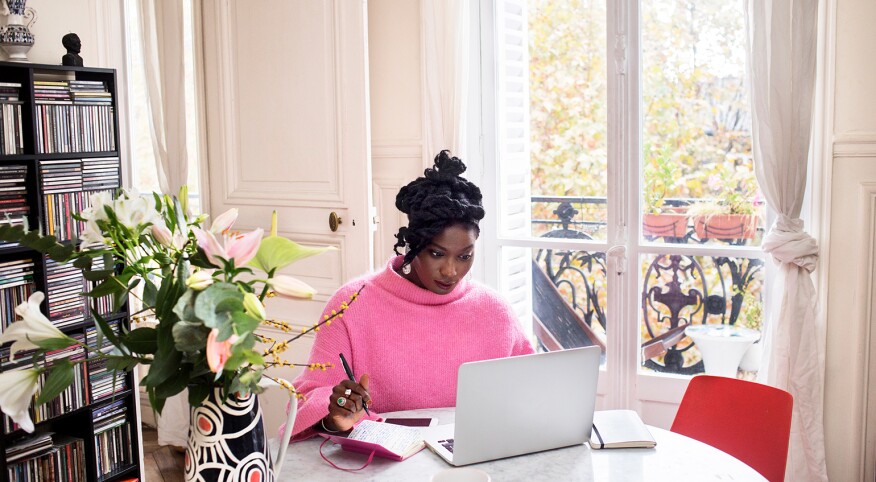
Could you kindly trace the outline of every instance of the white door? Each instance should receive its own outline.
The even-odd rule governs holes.
[[[318,293],[312,301],[269,300],[268,317],[303,327],[315,323],[327,300],[342,283],[371,269],[373,245],[369,123],[366,2],[341,0],[332,1],[283,0],[235,2],[226,0],[202,2],[206,128],[210,211],[215,215],[235,206],[241,212],[235,229],[269,228],[272,210],[278,210],[278,234],[303,244],[333,246],[339,248],[294,264],[283,271],[316,287]],[[282,420],[284,394],[262,397],[269,434]],[[285,355],[288,362],[303,363],[307,360],[311,338],[298,340]],[[332,212],[342,220],[334,232],[329,220]],[[277,374],[291,380],[298,371],[290,369]],[[289,335],[268,332],[269,336],[285,340]]]

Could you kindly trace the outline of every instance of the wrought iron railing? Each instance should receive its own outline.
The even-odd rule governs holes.
[[[644,348],[651,340],[669,338],[674,343],[642,361],[644,366],[657,371],[684,374],[703,372],[702,362],[690,350],[693,343],[681,333],[687,324],[717,323],[735,325],[739,320],[746,294],[759,303],[763,261],[757,258],[719,256],[675,255],[645,255],[642,263],[641,318],[640,330],[643,344],[643,353],[656,353]],[[605,253],[570,250],[541,249],[534,254],[534,265],[544,272],[585,327],[591,337],[610,332],[605,311],[606,266]],[[553,218],[533,219],[533,223],[553,227],[540,235],[544,237],[574,239],[592,239],[592,234],[606,224],[602,220],[575,219],[589,205],[606,205],[606,199],[599,197],[532,196],[532,204],[554,204]],[[693,223],[688,222],[683,237],[668,233],[665,240],[674,243],[698,243],[706,241],[699,238]],[[563,348],[563,338],[571,339],[567,331],[576,323],[567,323],[549,333]],[[670,199],[663,205],[680,207],[693,203],[688,199]],[[534,292],[534,304],[547,303],[545,291]],[[548,321],[537,319],[537,332],[551,331]],[[721,241],[730,245],[742,244],[738,239],[726,238]],[[587,343],[604,345],[604,339]]]

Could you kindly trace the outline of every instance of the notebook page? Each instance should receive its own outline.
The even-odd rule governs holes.
[[[390,451],[399,455],[403,455],[413,447],[422,442],[423,438],[420,430],[416,428],[384,423],[367,420],[360,422],[346,438],[376,444],[381,446]]]

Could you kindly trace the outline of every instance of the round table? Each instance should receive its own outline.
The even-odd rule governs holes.
[[[658,445],[653,449],[615,449],[593,450],[586,444],[470,465],[490,474],[493,482],[516,481],[659,481],[676,482],[681,480],[760,481],[766,480],[753,469],[731,456],[706,444],[673,432],[648,426]],[[290,445],[278,481],[429,481],[432,475],[452,467],[427,448],[406,460],[399,462],[375,457],[369,466],[357,472],[348,473],[331,467],[319,455],[319,445],[324,439],[319,436]],[[328,442],[324,448],[323,453],[338,466],[354,468],[362,466],[368,456],[344,451]],[[443,408],[406,411],[380,414],[385,417],[430,417],[438,419],[439,424],[454,423],[454,408]]]

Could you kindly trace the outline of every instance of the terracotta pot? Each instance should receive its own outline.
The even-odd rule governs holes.
[[[659,214],[644,214],[643,219],[642,228],[644,236],[653,237],[669,237],[682,238],[687,234],[688,228],[688,216],[684,214],[664,213]]]
[[[694,219],[694,225],[697,236],[701,239],[754,239],[757,229],[758,216],[749,214],[716,214],[718,215],[696,216]]]

